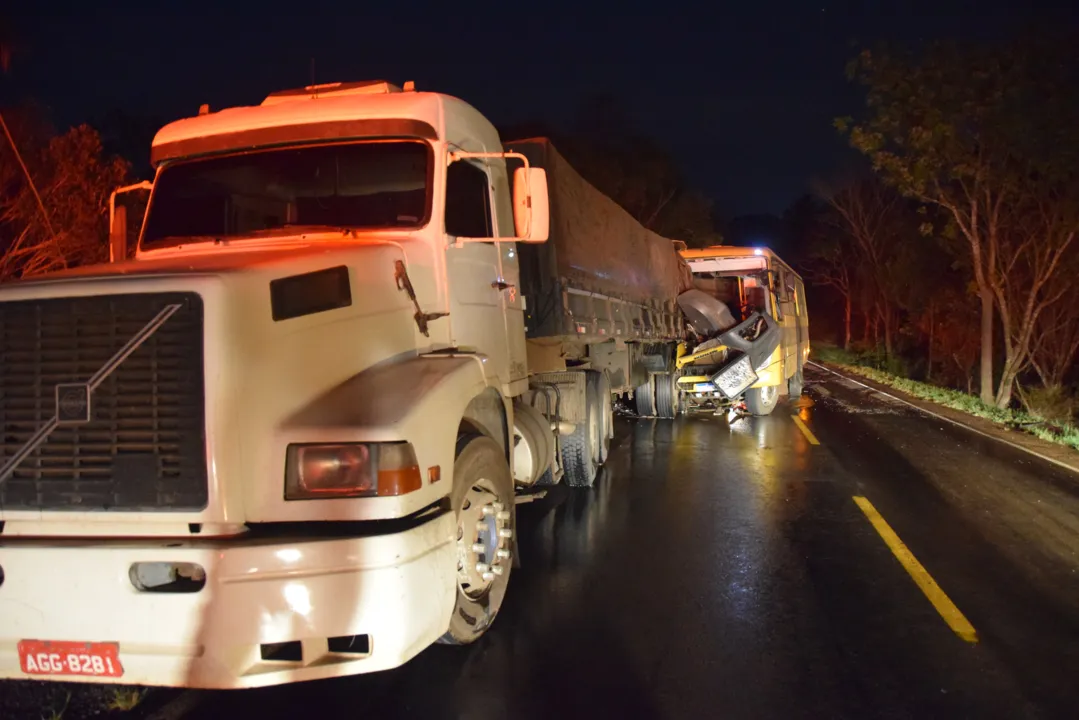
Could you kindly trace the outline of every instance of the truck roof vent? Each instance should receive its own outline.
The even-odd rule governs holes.
[[[279,91],[272,93],[265,98],[261,105],[270,105],[300,100],[334,96],[355,95],[385,94],[402,92],[401,88],[384,80],[373,80],[344,83],[340,82],[311,85],[300,88]]]

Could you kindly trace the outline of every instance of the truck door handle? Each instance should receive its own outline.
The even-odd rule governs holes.
[[[492,288],[501,291],[511,288],[516,286],[513,284],[504,282],[504,281],[499,280],[491,283]]]

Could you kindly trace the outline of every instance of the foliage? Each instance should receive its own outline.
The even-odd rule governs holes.
[[[1058,301],[1049,306],[1037,317],[1031,342],[1030,361],[1032,369],[1045,388],[1049,389],[1063,385],[1069,372],[1079,358],[1079,284],[1076,280],[1079,276],[1079,247],[1066,257],[1066,263],[1051,281],[1048,287],[1049,294],[1060,297]]]
[[[1060,385],[1045,387],[1036,387],[1020,390],[1024,405],[1031,414],[1051,422],[1060,423],[1072,423],[1079,411],[1079,400]]]
[[[867,359],[865,355],[844,351],[834,346],[815,344],[813,352],[816,359],[845,371],[896,389],[919,399],[936,403],[1017,430],[1027,432],[1043,439],[1079,450],[1079,427],[1073,422],[1054,424],[1047,418],[1025,411],[985,404],[978,397],[964,392],[910,379],[874,366],[872,359]]]
[[[907,196],[940,210],[946,224],[923,223],[923,229],[960,240],[982,302],[982,399],[1007,407],[1015,381],[1032,363],[1039,321],[1064,295],[1054,281],[1061,274],[1079,228],[1079,138],[1073,129],[1079,124],[1079,104],[1071,90],[1079,76],[1071,37],[1036,36],[996,45],[933,44],[921,57],[891,50],[865,51],[851,65],[849,74],[867,89],[867,116],[858,124],[847,118],[836,122],[841,130],[850,134],[851,144],[870,158],[877,173]],[[1003,329],[1004,362],[998,387],[992,388],[993,312],[998,311]]]
[[[887,354],[892,354],[897,333],[898,312],[913,277],[917,277],[918,257],[912,246],[918,238],[900,195],[873,176],[855,179],[835,187],[821,187],[820,192],[830,208],[823,216],[830,236],[821,243],[823,247],[832,249],[832,262],[838,261],[846,264],[852,273],[851,294],[858,293],[863,305],[863,313],[872,312],[873,320],[883,332],[884,346]]]
[[[103,156],[100,137],[94,129],[84,125],[72,128],[62,135],[53,135],[31,116],[24,115],[11,124],[12,134],[40,196],[48,217],[44,217],[41,209],[9,143],[0,147],[0,281],[106,260],[107,254],[107,201],[112,190],[124,182],[128,169],[127,163],[119,158]]]
[[[49,708],[49,712],[48,716],[42,716],[43,720],[47,717],[50,720],[63,720],[65,714],[71,702],[71,693],[68,691],[65,695],[63,705],[58,708],[55,707]]]
[[[114,688],[106,705],[107,709],[124,712],[129,712],[134,709],[141,703],[145,696],[147,690],[140,688],[124,688]]]
[[[970,391],[973,383],[973,372],[977,362],[979,349],[978,324],[978,309],[975,297],[961,286],[943,279],[914,317],[918,330],[926,337],[927,363],[926,378],[932,377],[937,383]]]

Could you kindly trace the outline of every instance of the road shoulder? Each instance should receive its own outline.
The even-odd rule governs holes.
[[[860,375],[850,374],[830,364],[812,360],[810,364],[842,378],[903,402],[925,413],[963,427],[987,437],[1004,443],[1068,470],[1076,474],[1075,480],[1079,485],[1079,453],[1067,447],[1049,442],[1024,432],[1011,430],[989,420],[964,413],[942,405],[918,398]]]

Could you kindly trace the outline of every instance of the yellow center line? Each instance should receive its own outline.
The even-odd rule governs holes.
[[[811,445],[820,445],[819,441],[801,418],[797,415],[791,415],[794,422],[798,427]]]
[[[952,630],[961,638],[970,643],[978,643],[978,638],[975,629],[967,619],[948,597],[927,571],[914,556],[866,497],[854,496],[853,499],[866,516],[892,552]]]

